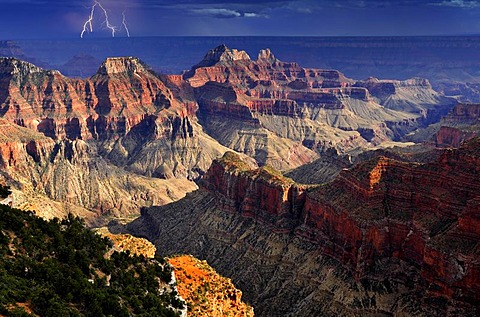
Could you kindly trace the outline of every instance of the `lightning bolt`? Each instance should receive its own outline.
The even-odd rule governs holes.
[[[130,37],[130,35],[128,27],[126,22],[125,11],[123,11],[122,14],[122,24],[124,27],[126,31],[128,37]]]
[[[95,9],[96,5],[97,7],[97,2],[92,6],[91,11],[91,12],[88,19],[87,20],[84,25],[80,36],[82,39],[84,34],[87,30],[88,24],[90,27],[90,32],[93,32],[92,21]]]
[[[109,17],[107,12],[100,2],[96,1],[95,1],[93,6],[91,7],[91,11],[89,16],[88,18],[84,24],[83,29],[80,35],[81,38],[83,38],[85,32],[90,31],[88,32],[93,32],[93,27],[92,22],[94,15],[96,6],[97,7],[98,6],[103,12],[105,20],[102,24],[105,24],[107,28],[111,30],[112,36],[113,37],[115,37],[115,34],[117,30],[116,26],[110,24]],[[127,30],[127,34],[129,35],[128,28]]]
[[[96,1],[95,3],[99,5],[100,9],[101,8],[104,13],[105,17],[105,21],[103,22],[107,25],[105,26],[112,31],[112,37],[115,37],[116,27],[110,24],[108,14],[104,7],[98,2]]]

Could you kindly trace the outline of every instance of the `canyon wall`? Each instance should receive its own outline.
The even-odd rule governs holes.
[[[255,61],[246,54],[222,45],[210,51],[201,62],[184,74],[184,79],[195,88],[195,97],[199,105],[198,115],[207,132],[225,146],[254,157],[261,164],[267,164],[283,170],[303,165],[332,148],[342,153],[356,149],[372,147],[392,140],[398,141],[406,134],[438,120],[450,110],[454,101],[435,92],[427,80],[417,78],[403,81],[370,79],[355,82],[338,71],[303,68],[297,64],[279,61],[269,49],[261,50]],[[281,160],[287,153],[295,153],[290,163]],[[284,144],[289,151],[283,150],[280,144]],[[267,137],[267,143],[258,140]]]
[[[300,185],[269,168],[253,170],[232,153],[214,162],[202,181],[201,188],[178,202],[166,206],[143,209],[141,217],[128,226],[129,231],[152,240],[161,253],[187,252],[209,261],[215,269],[236,281],[259,316],[309,316],[313,315],[376,316],[400,315],[405,316],[473,316],[477,314],[480,290],[480,276],[478,222],[480,184],[477,176],[480,171],[480,141],[475,139],[458,150],[445,150],[438,158],[426,163],[404,162],[384,157],[378,157],[344,170],[331,182],[324,185]]]
[[[480,135],[480,104],[476,103],[465,103],[459,102],[438,122],[431,125],[424,129],[420,129],[411,135],[406,137],[407,140],[411,140],[415,142],[424,141],[429,144],[439,147],[458,147],[465,141],[471,139]]]

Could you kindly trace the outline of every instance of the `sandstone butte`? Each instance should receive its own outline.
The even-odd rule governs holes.
[[[169,262],[174,269],[178,293],[187,302],[188,308],[188,317],[202,316],[217,317],[229,316],[234,317],[253,317],[254,313],[252,308],[241,300],[242,294],[240,290],[236,289],[231,280],[221,276],[212,268],[205,261],[201,261],[191,256],[185,255],[170,257]],[[137,255],[142,255],[148,258],[153,258],[155,255],[156,248],[152,243],[145,239],[132,236],[128,234],[111,234],[106,227],[96,230],[96,232],[110,239],[114,244],[113,250],[120,251],[128,251],[132,254]]]
[[[300,185],[268,168],[253,170],[232,153],[227,153],[222,159],[214,161],[204,178],[199,190],[168,206],[143,209],[141,217],[128,225],[129,231],[149,238],[162,253],[188,252],[197,257],[207,259],[216,270],[232,279],[243,290],[247,301],[252,303],[258,316],[362,315],[369,316],[396,314],[404,316],[474,316],[479,313],[480,293],[480,178],[480,139],[473,139],[458,149],[448,149],[428,163],[403,162],[381,156],[342,171],[332,182],[319,186]]]

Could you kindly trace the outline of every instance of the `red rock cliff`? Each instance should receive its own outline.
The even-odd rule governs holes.
[[[277,229],[282,230],[284,226],[291,226],[293,220],[297,219],[300,214],[306,195],[306,190],[307,186],[298,185],[278,172],[267,166],[254,170],[242,161],[239,156],[231,152],[227,152],[222,159],[215,160],[205,176],[203,182],[208,189],[225,197],[223,208],[234,212],[238,212],[247,217],[251,217],[264,222],[269,222],[273,224],[278,224]]]
[[[480,104],[474,104],[458,103],[439,123],[440,127],[434,136],[433,141],[436,146],[443,147],[458,147],[465,141],[480,135]]]
[[[184,117],[187,113],[184,109],[184,105],[176,99],[170,89],[166,87],[165,83],[137,58],[128,57],[124,58],[109,58],[100,67],[96,75],[86,80],[68,78],[56,71],[47,71],[28,63],[11,58],[0,58],[0,94],[1,114],[4,118],[23,126],[41,132],[50,137],[60,139],[67,138],[72,140],[76,139],[107,138],[114,134],[122,137],[134,126],[144,120],[145,115],[156,115],[163,109],[173,107],[178,116]]]
[[[358,279],[367,277],[381,259],[396,258],[418,269],[430,293],[472,303],[480,301],[480,267],[478,246],[480,241],[480,180],[480,140],[476,139],[457,150],[446,150],[438,161],[424,164],[402,162],[382,157],[364,163],[351,170],[344,170],[335,181],[307,192],[305,188],[267,168],[252,170],[231,153],[214,162],[204,178],[205,188],[222,197],[220,208],[273,225],[276,232],[287,232],[292,229],[296,235],[314,243],[322,254],[335,258],[352,271]]]

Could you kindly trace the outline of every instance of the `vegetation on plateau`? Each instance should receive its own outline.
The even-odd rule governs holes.
[[[181,308],[183,303],[176,295],[175,291],[164,291],[163,285],[171,281],[171,268],[162,258],[148,259],[142,256],[132,256],[128,253],[111,251],[111,241],[86,229],[81,219],[70,215],[64,220],[55,219],[47,221],[32,214],[0,204],[0,316],[113,316],[117,317],[130,316],[178,316],[173,308]],[[8,192],[8,188],[1,187],[0,192]]]

